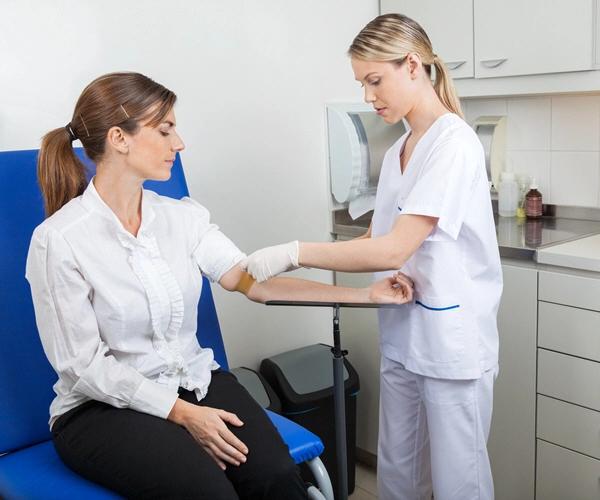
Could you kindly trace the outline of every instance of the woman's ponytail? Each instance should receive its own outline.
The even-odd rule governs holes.
[[[435,73],[434,90],[445,107],[463,119],[465,119],[457,92],[454,83],[444,62],[434,54],[433,61],[433,65],[435,69]]]
[[[156,126],[163,121],[175,104],[177,98],[173,92],[144,75],[133,72],[118,72],[104,75],[97,78],[86,87],[77,101],[71,122],[65,127],[51,131],[44,136],[38,158],[38,181],[44,198],[47,218],[72,199],[82,194],[88,185],[89,173],[87,168],[73,150],[72,143],[79,138],[86,156],[98,166],[105,157],[107,136],[110,129],[115,126],[130,134],[135,134],[143,123]]]
[[[72,146],[73,136],[69,136],[69,131],[64,127],[48,132],[43,138],[38,157],[37,169],[38,181],[44,199],[46,216],[49,217],[72,199],[82,194],[88,184],[88,169],[75,153]]]

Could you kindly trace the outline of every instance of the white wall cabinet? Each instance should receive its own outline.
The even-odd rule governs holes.
[[[594,66],[594,0],[556,0],[550,3],[537,0],[474,0],[474,30],[475,78],[484,78],[593,70]]]
[[[494,387],[494,407],[488,447],[494,480],[496,500],[534,500],[535,459],[536,336],[537,320],[537,270],[502,264],[504,287],[498,316],[499,342],[499,374]]]
[[[580,454],[544,441],[539,441],[538,446],[537,481],[536,500],[559,500],[574,499],[581,500],[595,500],[600,498],[600,482],[598,478],[598,461]]]
[[[397,12],[408,16],[417,21],[428,34],[435,52],[445,63],[451,71],[453,78],[468,78],[474,76],[473,0],[380,0],[381,13]]]
[[[592,71],[598,68],[600,37],[596,37],[598,23],[597,0],[560,0],[550,3],[539,0],[449,0],[380,0],[380,13],[401,12],[417,20],[429,35],[435,51],[449,66],[461,97],[572,92],[597,90],[600,83],[600,72]]]
[[[539,276],[538,380],[536,499],[547,500],[574,498],[579,500],[598,499],[600,495],[600,444],[598,437],[600,426],[600,393],[599,389],[600,371],[600,279],[540,271]]]
[[[497,500],[562,500],[569,498],[584,500],[600,498],[600,443],[598,436],[600,425],[600,297],[600,279],[509,265],[503,260],[504,291],[498,317],[500,344],[499,374],[495,387],[493,420],[488,446],[493,473]]]

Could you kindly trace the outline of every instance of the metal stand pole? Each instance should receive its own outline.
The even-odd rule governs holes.
[[[347,446],[346,435],[345,402],[344,377],[344,355],[348,353],[341,350],[341,345],[339,321],[339,305],[335,304],[334,308],[333,329],[334,345],[331,350],[333,354],[334,396],[335,425],[336,429],[336,441],[338,484],[338,494],[340,500],[348,500],[348,494]]]

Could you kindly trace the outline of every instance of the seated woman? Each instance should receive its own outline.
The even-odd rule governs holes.
[[[264,411],[230,373],[219,369],[211,350],[200,347],[196,337],[196,320],[203,275],[230,291],[242,291],[250,300],[261,302],[275,298],[369,302],[404,303],[412,299],[412,282],[401,274],[362,290],[341,288],[295,279],[273,279],[261,285],[248,280],[238,264],[246,256],[210,222],[208,210],[189,198],[175,200],[141,189],[145,179],[168,180],[175,155],[185,147],[176,131],[175,94],[149,78],[137,73],[113,73],[96,78],[81,94],[69,124],[45,135],[39,154],[38,175],[48,217],[36,230],[31,241],[26,274],[31,286],[38,327],[47,357],[59,376],[49,414],[53,441],[60,458],[77,473],[128,498],[290,499],[307,498],[306,489],[282,439]],[[96,163],[97,173],[88,185],[84,166],[74,152],[71,143],[79,138],[88,157]]]

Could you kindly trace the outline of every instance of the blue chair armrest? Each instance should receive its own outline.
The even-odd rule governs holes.
[[[273,423],[277,428],[283,439],[290,449],[290,453],[296,464],[298,464],[319,456],[324,451],[324,446],[320,438],[303,427],[284,417],[268,410],[265,410]]]

